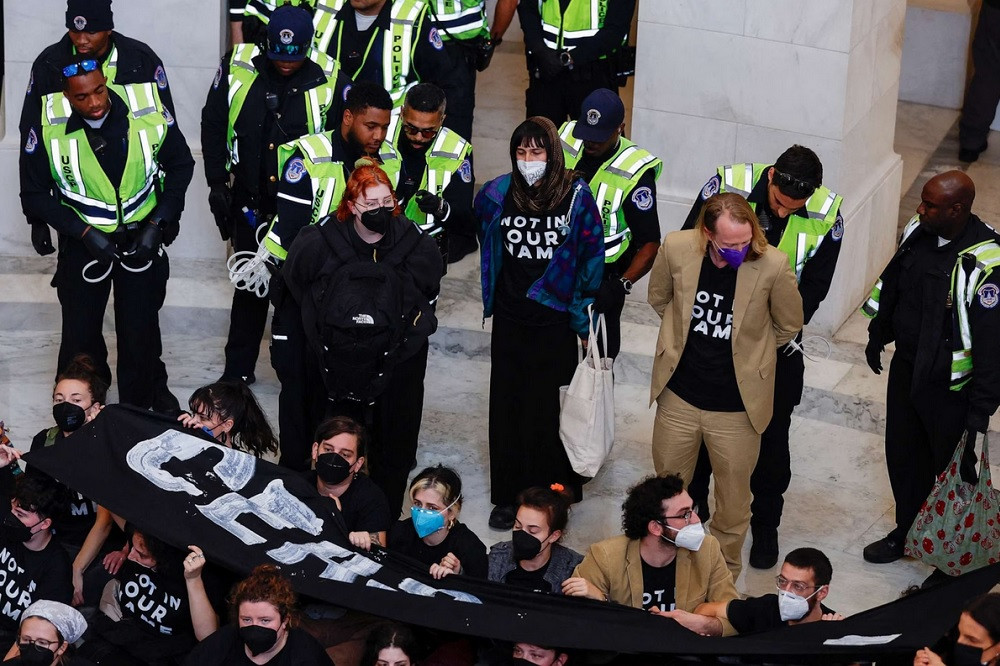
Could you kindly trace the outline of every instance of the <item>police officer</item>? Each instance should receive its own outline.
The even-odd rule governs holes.
[[[605,316],[607,324],[607,350],[609,357],[617,356],[620,346],[620,319],[626,295],[631,292],[632,284],[649,272],[659,247],[660,235],[656,198],[656,182],[662,167],[662,161],[623,137],[625,108],[618,95],[605,87],[590,94],[583,102],[579,119],[566,123],[559,129],[567,168],[577,170],[587,179],[601,211],[605,238],[605,271],[595,305]]]
[[[102,333],[104,314],[112,285],[116,294],[114,302],[118,355],[117,372],[120,401],[143,408],[152,408],[160,362],[158,311],[164,301],[169,265],[161,246],[176,237],[186,189],[192,177],[194,160],[169,111],[162,106],[155,83],[136,83],[110,89],[99,60],[76,57],[63,68],[64,91],[42,96],[43,113],[29,128],[20,161],[22,205],[27,214],[44,220],[60,234],[60,248],[54,281],[62,313],[62,339],[59,354],[61,368],[78,353],[87,353],[101,366],[107,367],[107,352]]]
[[[277,215],[265,239],[265,245],[279,267],[285,261],[289,248],[300,230],[332,214],[340,203],[347,179],[359,157],[366,155],[374,157],[385,138],[393,104],[388,92],[376,83],[358,82],[349,87],[340,129],[302,137],[278,148],[282,177],[278,184]],[[275,310],[271,325],[271,362],[281,385],[278,402],[280,457],[279,464],[297,470],[308,469],[312,436],[325,414],[327,403],[327,394],[317,366],[308,352],[300,305],[284,288],[282,274],[279,270],[271,280],[269,294]]]
[[[986,433],[990,417],[1000,403],[1000,357],[995,350],[1000,331],[1000,248],[998,235],[970,211],[976,194],[973,181],[962,171],[949,171],[931,178],[923,188],[917,214],[905,226],[897,252],[884,269],[861,312],[871,319],[866,357],[873,372],[881,374],[881,353],[888,342],[896,343],[889,370],[886,403],[885,455],[895,506],[895,527],[887,536],[864,547],[863,557],[871,563],[889,563],[903,556],[904,539],[938,474],[946,468],[963,434]]]
[[[627,40],[636,0],[540,0],[536,2],[519,2],[517,10],[524,37],[529,75],[529,83],[526,93],[526,115],[530,117],[538,115],[546,116],[558,125],[579,115],[583,99],[597,88],[617,89],[620,67],[619,58],[628,52]]]
[[[267,28],[271,15],[277,7],[286,4],[300,7],[312,13],[317,0],[229,0],[230,21],[233,28],[234,44],[241,42],[256,44],[266,46]],[[234,24],[239,25],[239,31],[237,35]],[[238,41],[234,38],[239,35]]]
[[[315,60],[308,58],[313,32],[311,19],[306,11],[288,5],[275,10],[269,25],[266,56],[253,44],[238,44],[220,66],[202,112],[202,142],[207,180],[210,188],[209,203],[223,241],[231,239],[236,251],[256,251],[259,245],[258,226],[268,223],[276,211],[278,171],[277,147],[304,134],[320,132],[337,121],[345,78],[339,74],[339,65],[321,53],[312,53]],[[266,323],[268,301],[257,293],[237,288],[233,297],[230,327],[225,353],[226,363],[222,379],[252,382],[261,339]]]
[[[803,304],[804,322],[808,323],[829,291],[839,255],[844,228],[840,210],[842,198],[822,185],[823,171],[821,162],[813,150],[793,144],[772,165],[758,163],[721,166],[703,188],[684,224],[684,228],[694,228],[704,201],[719,191],[736,192],[745,197],[755,210],[770,244],[787,254],[798,281]],[[788,430],[791,424],[791,414],[800,401],[803,389],[804,363],[801,353],[788,345],[777,351],[773,416],[762,437],[759,458],[751,478],[752,504],[751,528],[753,539],[749,561],[751,567],[769,569],[776,563],[778,554],[777,532],[783,508],[783,497],[791,478]],[[700,507],[707,507],[708,483],[712,468],[703,445],[690,490]]]
[[[405,213],[421,230],[435,238],[441,251],[445,269],[448,263],[457,261],[478,248],[472,204],[474,186],[471,162],[471,143],[443,125],[446,117],[446,101],[444,91],[434,84],[424,83],[413,87],[407,93],[401,114],[394,119],[380,154],[384,169],[394,183],[398,200]]]

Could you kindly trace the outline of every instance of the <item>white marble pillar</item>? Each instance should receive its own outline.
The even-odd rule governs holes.
[[[208,210],[207,195],[200,149],[200,111],[216,71],[224,47],[223,0],[118,0],[112,4],[116,31],[146,43],[163,59],[177,112],[178,122],[197,161],[194,178],[188,191],[180,236],[168,251],[173,256],[208,258],[225,256],[225,250]],[[3,108],[3,137],[0,143],[0,181],[10,185],[0,190],[0,254],[32,256],[29,231],[22,214],[18,194],[18,154],[21,148],[18,132],[18,123],[31,64],[44,47],[59,40],[65,32],[65,0],[4,0],[5,63],[6,73]]]
[[[696,194],[720,163],[773,161],[786,147],[798,142],[815,150],[824,164],[824,183],[844,196],[845,238],[832,290],[811,323],[821,331],[834,332],[859,304],[894,248],[902,163],[892,149],[906,0],[640,0],[637,71],[633,115],[633,140],[664,158],[665,169],[658,186],[663,231],[679,228]]]

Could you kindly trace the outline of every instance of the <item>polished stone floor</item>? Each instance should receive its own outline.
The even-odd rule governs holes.
[[[791,430],[793,475],[780,534],[781,551],[808,544],[823,549],[833,561],[834,577],[827,605],[851,614],[896,598],[903,589],[926,578],[929,568],[908,558],[889,565],[869,565],[860,558],[863,545],[884,535],[891,526],[893,507],[882,451],[885,375],[875,377],[864,364],[865,323],[853,317],[835,335],[829,357],[806,362],[806,390]],[[444,283],[438,311],[441,327],[432,339],[418,465],[442,463],[458,468],[466,489],[462,519],[489,544],[510,536],[487,528],[488,498],[487,416],[490,322],[482,322],[477,259],[471,256],[452,268]],[[59,310],[49,283],[55,262],[48,258],[0,257],[0,418],[7,420],[15,445],[27,446],[33,433],[51,424],[50,394],[59,340]],[[624,312],[623,353],[616,366],[617,443],[608,464],[585,489],[585,499],[574,508],[565,544],[578,549],[620,531],[620,504],[628,487],[652,471],[649,441],[654,413],[645,404],[658,320],[639,292]],[[231,292],[221,259],[217,262],[174,261],[167,301],[161,316],[166,361],[173,391],[184,400],[193,389],[220,376]],[[510,131],[523,115],[523,96],[495,92],[524,89],[523,62],[515,44],[505,44],[490,70],[481,76],[475,137],[477,171],[481,181],[509,169],[507,146]],[[956,111],[900,103],[895,144],[905,163],[900,219],[909,218],[923,182],[934,173],[957,166]],[[1000,222],[1000,138],[993,137],[994,146],[968,171],[981,187],[976,208],[984,218]],[[263,344],[254,390],[275,423],[278,386]],[[774,572],[746,568],[737,585],[743,593],[762,594],[772,590]],[[106,332],[112,336],[113,318],[106,318]]]

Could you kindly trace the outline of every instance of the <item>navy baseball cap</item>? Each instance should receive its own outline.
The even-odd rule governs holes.
[[[66,27],[69,30],[91,32],[102,32],[114,29],[113,15],[111,7],[111,0],[67,0]]]
[[[267,55],[271,60],[288,61],[301,61],[306,57],[312,41],[314,31],[311,17],[308,12],[301,8],[290,5],[283,5],[275,10],[271,15],[268,27]]]
[[[608,140],[612,135],[623,123],[625,116],[625,110],[623,102],[617,94],[609,89],[599,88],[586,97],[582,103],[580,115],[572,133],[575,138],[584,141],[601,143]]]

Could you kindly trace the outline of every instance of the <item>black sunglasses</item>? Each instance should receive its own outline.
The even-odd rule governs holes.
[[[781,172],[775,169],[773,179],[775,184],[783,191],[799,199],[809,198],[815,191],[817,186],[809,182],[798,179],[786,173]]]
[[[63,76],[67,78],[95,71],[99,65],[98,61],[93,59],[88,59],[65,66],[62,70]]]
[[[298,56],[303,54],[306,48],[304,45],[296,44],[282,44],[269,44],[269,50],[271,54],[276,55]]]
[[[438,134],[440,128],[420,128],[408,123],[404,123],[402,127],[403,131],[409,136],[415,136],[418,134],[426,139],[432,138]]]

